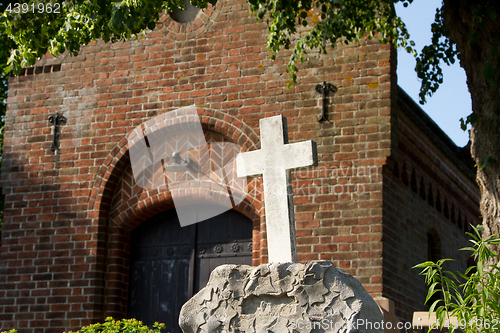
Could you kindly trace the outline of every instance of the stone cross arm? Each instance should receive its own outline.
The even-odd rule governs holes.
[[[266,167],[282,168],[286,170],[298,168],[317,164],[316,159],[316,143],[313,141],[306,141],[298,143],[283,145],[281,151],[270,152],[271,156],[268,157],[275,161],[275,165],[266,165],[262,163],[267,153],[262,150],[252,151],[241,154],[238,160],[241,163],[242,167],[237,169],[238,177],[253,176],[257,176],[263,174]]]
[[[292,185],[291,184],[290,169],[304,167],[317,164],[317,151],[315,141],[310,141],[288,144],[287,122],[285,117],[281,116],[260,119],[261,139],[261,150],[247,152],[237,155],[237,177],[263,175],[264,199],[266,214],[266,220],[269,262],[297,262],[295,235],[295,228]]]

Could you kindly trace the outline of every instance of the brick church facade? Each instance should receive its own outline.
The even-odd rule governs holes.
[[[457,260],[452,268],[466,270],[468,256],[455,250],[468,244],[464,234],[470,223],[479,224],[479,193],[473,172],[457,147],[397,85],[395,52],[390,46],[363,39],[358,45],[341,46],[324,55],[310,54],[310,61],[301,65],[297,84],[288,90],[285,69],[287,52],[271,62],[266,47],[267,26],[249,15],[245,0],[222,0],[213,8],[195,13],[193,20],[183,23],[166,16],[161,24],[144,38],[116,44],[93,43],[83,48],[78,56],[47,57],[10,80],[1,181],[6,203],[0,250],[0,330],[16,329],[20,332],[64,332],[110,317],[145,316],[131,299],[147,293],[134,280],[131,263],[142,262],[136,242],[162,244],[165,255],[181,252],[184,245],[175,243],[184,230],[164,221],[176,220],[172,192],[168,188],[149,189],[139,186],[133,177],[127,136],[137,127],[155,117],[161,129],[170,126],[169,111],[195,104],[207,142],[230,142],[246,152],[260,148],[258,123],[261,118],[280,114],[288,118],[289,142],[312,140],[317,142],[319,165],[292,172],[299,261],[328,260],[356,277],[376,300],[392,300],[395,313],[401,320],[409,321],[414,310],[423,310],[426,289],[422,278],[412,266],[429,259],[451,257]],[[249,226],[235,242],[218,244],[206,249],[191,244],[173,269],[162,268],[169,277],[173,271],[189,284],[198,261],[206,264],[205,250],[212,254],[210,265],[218,262],[228,248],[257,265],[267,262],[266,226],[260,177],[248,179],[249,193],[223,224],[229,227],[249,222]],[[338,87],[338,92],[328,94],[328,121],[318,122],[323,100],[314,87],[326,81]],[[180,195],[198,204],[215,205],[211,191],[194,186]],[[67,119],[55,127],[59,149],[53,152],[54,127],[47,118],[58,113]],[[153,224],[173,239],[154,240]],[[176,287],[190,295],[200,287],[195,284]],[[179,290],[170,290],[165,297],[178,297]],[[199,226],[198,238],[208,233]],[[179,262],[187,265],[182,272]]]

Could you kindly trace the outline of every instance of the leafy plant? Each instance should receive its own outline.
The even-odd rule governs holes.
[[[346,1],[316,0],[293,1],[275,0],[248,0],[251,6],[252,13],[256,15],[258,19],[267,21],[269,32],[267,39],[267,47],[271,54],[271,59],[275,59],[277,54],[280,50],[293,48],[287,66],[287,72],[294,83],[297,79],[298,64],[308,60],[308,53],[313,51],[327,54],[328,47],[335,48],[338,43],[349,44],[358,43],[363,36],[371,39],[376,36],[383,43],[391,42],[396,46],[405,48],[407,52],[417,55],[413,48],[414,42],[409,40],[410,36],[403,21],[394,13],[393,4],[402,1],[406,6],[414,0],[368,0]],[[291,88],[291,81],[287,84]],[[296,41],[298,33],[300,37]]]
[[[156,323],[153,325],[154,329],[149,328],[140,321],[136,319],[129,319],[115,320],[111,317],[106,318],[104,323],[98,323],[83,327],[76,332],[68,332],[71,333],[160,333],[162,329],[166,329],[164,324]],[[1,332],[4,333],[16,333],[18,332],[14,329],[7,332]]]
[[[140,321],[136,319],[129,319],[115,320],[111,317],[106,318],[104,323],[99,323],[83,327],[75,333],[160,333],[161,329],[165,329],[165,325],[157,322],[153,325],[153,329],[149,328]]]
[[[458,330],[465,332],[497,332],[500,327],[500,268],[498,264],[491,265],[492,259],[500,257],[500,255],[490,250],[490,246],[500,244],[499,234],[495,234],[485,238],[481,238],[482,226],[473,227],[473,233],[467,233],[471,238],[472,246],[461,249],[472,251],[472,257],[477,264],[468,268],[464,274],[458,272],[458,276],[452,272],[443,270],[443,264],[453,259],[443,259],[436,262],[428,261],[413,267],[422,269],[420,274],[425,276],[425,281],[429,286],[426,303],[436,294],[441,296],[432,303],[429,310],[429,315],[435,311],[437,321],[436,326],[441,329],[447,328],[451,332]],[[431,325],[429,331],[437,327]]]

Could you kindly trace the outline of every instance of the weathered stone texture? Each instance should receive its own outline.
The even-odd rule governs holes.
[[[382,332],[382,314],[376,303],[357,280],[328,261],[313,261],[305,264],[283,263],[263,264],[256,267],[241,265],[223,265],[214,270],[207,285],[182,307],[179,323],[184,333],[205,332],[209,333],[222,332],[273,332],[277,333],[294,332],[308,333],[313,332],[373,332]]]

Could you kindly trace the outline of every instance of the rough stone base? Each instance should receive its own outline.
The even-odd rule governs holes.
[[[183,306],[180,314],[179,323],[184,333],[215,332],[251,332],[262,333],[273,332],[277,333],[294,332],[383,332],[383,318],[379,307],[358,281],[350,275],[337,268],[329,261],[313,261],[306,264],[288,263],[264,264],[257,267],[242,265],[223,265],[214,269],[207,285]]]

